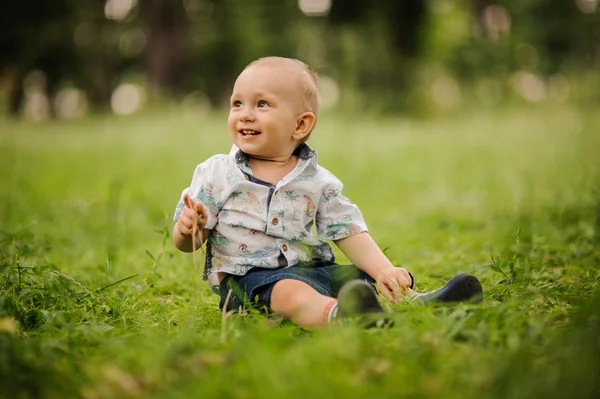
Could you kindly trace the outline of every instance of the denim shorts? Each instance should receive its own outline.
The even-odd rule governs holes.
[[[276,282],[283,279],[292,279],[305,282],[321,294],[336,298],[340,289],[346,282],[355,279],[363,279],[374,285],[375,281],[370,276],[353,265],[339,265],[332,262],[316,261],[278,269],[253,268],[244,276],[228,275],[222,280],[219,286],[220,300],[220,308],[223,309],[228,295],[231,289],[230,297],[227,303],[227,311],[240,309],[240,307],[249,306],[268,311],[273,287]]]

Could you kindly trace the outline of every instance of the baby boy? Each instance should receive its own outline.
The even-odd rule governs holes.
[[[306,64],[295,59],[268,57],[254,61],[245,68],[236,80],[231,97],[228,130],[233,145],[229,155],[215,155],[196,167],[190,187],[184,190],[176,209],[173,239],[175,246],[182,251],[190,252],[206,243],[205,275],[221,296],[220,308],[235,310],[243,306],[258,306],[282,314],[297,324],[307,327],[324,326],[339,318],[384,313],[377,297],[377,290],[386,300],[395,301],[412,291],[414,280],[406,269],[393,266],[368,233],[367,226],[359,208],[341,193],[343,185],[339,179],[317,163],[317,154],[306,142],[315,127],[319,109],[319,95],[316,75]],[[421,300],[451,301],[477,298],[481,296],[481,286],[474,276],[462,274],[456,276],[439,291],[422,296]],[[333,241],[353,265],[337,265],[329,240]],[[317,238],[311,230],[316,223]]]

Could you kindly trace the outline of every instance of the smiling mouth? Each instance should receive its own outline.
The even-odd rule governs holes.
[[[240,131],[238,132],[244,136],[249,136],[258,135],[262,132],[258,132],[253,130],[245,129],[241,129],[243,130],[238,130]]]

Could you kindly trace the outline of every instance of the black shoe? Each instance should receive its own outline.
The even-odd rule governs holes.
[[[379,303],[374,290],[370,284],[363,280],[353,280],[343,285],[338,294],[338,308],[337,317],[340,319],[358,319],[360,325],[365,328],[382,327],[388,327],[393,325],[393,321],[384,315],[386,312]]]
[[[475,276],[464,273],[458,273],[440,289],[427,293],[419,294],[415,294],[414,300],[418,302],[428,303],[437,302],[457,302],[468,301],[474,303],[480,303],[483,299],[483,292],[481,284]]]

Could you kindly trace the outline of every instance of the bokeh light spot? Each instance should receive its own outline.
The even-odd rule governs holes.
[[[116,20],[121,20],[126,18],[130,12],[137,4],[137,0],[107,0],[105,4],[105,15],[107,19]]]
[[[87,99],[83,91],[75,88],[66,88],[59,91],[54,101],[57,116],[67,119],[72,119],[79,118],[85,115],[88,107]]]
[[[50,116],[50,102],[46,94],[47,77],[45,73],[39,70],[34,70],[27,74],[24,80],[23,85],[25,96],[23,107],[24,116],[28,119],[36,121],[44,120]]]
[[[119,115],[130,115],[141,109],[146,97],[144,89],[140,86],[132,84],[122,84],[115,89],[111,97],[111,107],[114,112]]]
[[[576,4],[580,11],[586,14],[592,14],[596,12],[598,5],[598,0],[575,0]]]
[[[512,78],[512,85],[519,95],[526,100],[532,102],[538,102],[542,100],[546,97],[546,89],[544,81],[536,75],[530,72],[524,71],[518,71]]]
[[[298,0],[298,6],[301,11],[306,15],[311,16],[323,16],[328,14],[330,10],[331,6],[331,0]]]
[[[453,108],[459,105],[461,101],[461,90],[456,80],[448,76],[441,76],[435,80],[431,88],[431,93],[432,99],[436,104],[442,108],[448,109]]]
[[[25,99],[24,106],[24,114],[26,118],[36,121],[40,121],[46,119],[50,116],[50,103],[47,97],[44,92],[38,91],[32,91],[27,94]]]
[[[506,8],[500,5],[489,5],[484,9],[483,14],[483,20],[487,30],[493,39],[498,39],[502,34],[506,33],[510,30],[511,24],[511,20],[510,15],[506,9]]]

